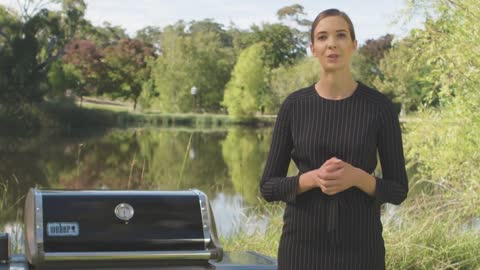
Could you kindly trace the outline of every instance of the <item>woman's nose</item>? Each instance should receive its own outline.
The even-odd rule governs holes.
[[[330,49],[336,49],[336,47],[337,47],[335,42],[329,42],[327,46],[329,50]]]
[[[335,49],[337,47],[335,38],[332,37],[328,39],[327,48],[330,49]]]

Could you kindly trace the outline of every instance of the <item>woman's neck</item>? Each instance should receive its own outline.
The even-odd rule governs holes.
[[[325,98],[334,100],[346,98],[352,95],[357,86],[357,82],[353,78],[349,70],[346,72],[323,72],[319,81],[315,84],[315,88],[318,94]]]

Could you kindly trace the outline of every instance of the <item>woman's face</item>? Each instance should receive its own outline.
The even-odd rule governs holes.
[[[353,53],[357,47],[357,41],[352,41],[348,24],[341,16],[330,16],[321,20],[314,29],[314,35],[313,42],[311,46],[311,50],[314,57],[318,59],[324,71],[336,71],[345,69],[349,69],[350,60]]]

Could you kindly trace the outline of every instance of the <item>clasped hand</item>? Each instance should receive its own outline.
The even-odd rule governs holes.
[[[328,195],[332,195],[336,194],[356,185],[355,180],[359,170],[352,165],[337,158],[333,157],[325,162],[320,168],[308,172],[302,175],[307,184],[311,188],[317,187],[321,189],[323,193]]]

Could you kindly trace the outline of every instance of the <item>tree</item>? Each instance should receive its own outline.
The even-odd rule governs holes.
[[[291,93],[296,90],[309,85],[312,85],[319,80],[320,72],[320,66],[316,58],[309,57],[301,60],[296,64],[289,66],[282,66],[272,71],[270,82],[270,88],[275,98],[276,102],[274,111],[278,110],[282,101]]]
[[[135,37],[136,40],[140,40],[147,44],[151,46],[156,49],[155,50],[156,54],[160,54],[161,50],[161,41],[162,31],[159,27],[151,26],[147,26],[137,31]]]
[[[14,104],[16,108],[20,104],[41,102],[48,91],[46,85],[48,69],[52,63],[62,57],[65,52],[65,46],[74,36],[78,28],[83,25],[83,18],[86,6],[82,0],[65,0],[57,2],[61,5],[60,11],[53,11],[43,8],[43,4],[52,1],[25,1],[20,16],[12,13],[0,7],[1,20],[7,22],[0,27],[0,35],[3,39],[1,46],[4,57],[13,59],[13,62],[3,66],[4,74],[8,74],[8,81],[3,89],[1,103],[7,108]]]
[[[282,8],[277,11],[277,16],[280,21],[286,21],[290,20],[297,24],[301,29],[295,28],[293,30],[298,39],[302,41],[303,46],[307,47],[310,41],[310,28],[313,22],[310,20],[305,18],[306,13],[304,11],[304,7],[299,4],[292,4],[294,5],[287,6]]]
[[[251,46],[242,52],[236,64],[232,73],[231,79],[227,85],[224,96],[223,105],[227,108],[229,115],[237,119],[243,119],[252,117],[256,112],[261,110],[262,103],[267,89],[266,77],[267,73],[267,68],[263,59],[264,59],[265,50],[263,44],[259,43]]]
[[[476,195],[480,189],[478,182],[480,175],[478,168],[480,161],[478,146],[480,142],[480,114],[478,108],[480,104],[480,94],[478,90],[480,79],[480,59],[478,51],[480,40],[480,26],[477,22],[480,15],[480,8],[475,0],[454,1],[434,0],[420,0],[414,2],[431,6],[430,12],[434,14],[425,21],[424,29],[417,29],[392,49],[381,63],[381,70],[385,75],[384,79],[377,82],[381,86],[392,89],[397,89],[401,86],[402,99],[409,101],[417,94],[421,99],[412,105],[419,106],[423,104],[421,113],[416,114],[421,122],[408,124],[408,132],[406,138],[406,155],[412,160],[410,167],[415,168],[414,181],[420,179],[439,184],[435,192],[450,193],[457,204],[457,199],[461,197],[465,190],[469,190]],[[479,207],[469,201],[465,211],[469,215],[477,215]]]
[[[309,27],[312,23],[312,21],[300,17],[307,15],[304,11],[304,7],[302,5],[298,4],[292,4],[294,5],[287,6],[282,8],[277,11],[277,16],[279,20],[291,19],[301,26],[307,26]]]
[[[194,84],[189,74],[193,72],[193,68],[189,64],[189,54],[190,48],[186,37],[184,37],[184,25],[180,26],[178,22],[176,25],[165,27],[161,40],[162,46],[162,53],[155,61],[152,66],[152,74],[151,81],[153,92],[144,93],[148,99],[145,103],[149,104],[150,107],[169,112],[188,111],[194,106],[190,96],[190,89]]]
[[[367,85],[371,87],[373,86],[373,81],[377,76],[381,79],[383,75],[380,70],[379,63],[380,65],[380,60],[384,58],[385,54],[392,48],[392,43],[394,36],[390,34],[388,34],[376,39],[370,39],[365,42],[358,50],[354,56],[352,60],[352,68],[354,77]]]
[[[233,49],[227,45],[224,36],[225,32],[220,25],[207,21],[195,22],[189,26],[182,21],[165,28],[162,37],[162,53],[154,63],[152,69],[152,76],[154,93],[146,93],[151,100],[151,106],[163,111],[176,112],[183,112],[192,111],[197,106],[207,111],[220,111],[220,102],[222,101],[224,88],[229,79],[234,62],[234,56]],[[193,86],[200,90],[196,96],[192,96],[190,91]]]
[[[231,25],[228,31],[229,35],[232,36],[232,45],[237,58],[243,50],[257,43],[262,43],[265,50],[265,60],[270,69],[276,68],[282,65],[287,64],[285,65],[293,64],[296,60],[300,59],[306,55],[306,43],[301,39],[303,39],[302,35],[299,35],[299,30],[295,29],[280,23],[271,24],[265,23],[260,26],[256,25],[252,25],[250,30],[242,30],[237,28],[233,25]]]
[[[108,67],[108,76],[116,88],[105,89],[112,97],[117,98],[129,99],[133,101],[133,109],[136,109],[138,99],[142,91],[144,82],[150,77],[150,68],[147,63],[154,57],[154,49],[142,41],[133,39],[125,39],[118,43],[105,48],[104,53],[105,57],[104,59],[105,63]]]
[[[201,21],[194,21],[190,22],[189,30],[189,34],[190,33],[194,36],[198,34],[209,33],[214,33],[218,36],[220,41],[222,45],[222,47],[232,47],[233,41],[233,40],[232,36],[228,34],[226,30],[225,31],[223,25],[215,22],[211,19],[205,19]]]
[[[55,61],[52,65],[47,75],[47,85],[50,90],[47,95],[48,98],[55,99],[63,101],[75,101],[72,99],[65,99],[66,95],[65,91],[69,89],[72,90],[76,90],[78,86],[80,77],[81,75],[77,73],[78,70],[71,65],[61,63],[63,62]]]
[[[241,52],[248,47],[254,44],[253,34],[251,31],[247,30],[240,29],[237,27],[232,23],[229,27],[227,31],[228,33],[232,38],[232,43],[233,51],[235,55],[236,58],[238,58]]]
[[[106,87],[110,84],[107,77],[107,67],[104,62],[102,51],[95,46],[91,41],[85,40],[75,40],[68,45],[66,54],[64,57],[64,62],[66,66],[66,69],[71,71],[70,73],[77,77],[77,83],[72,88],[77,96],[79,96],[82,102],[84,96],[89,95],[98,95],[102,94]]]
[[[12,83],[12,78],[14,78],[15,66],[15,57],[13,49],[11,45],[13,39],[17,38],[20,32],[21,24],[19,18],[13,15],[2,6],[0,4],[0,105],[8,106],[9,102],[15,99],[15,92]]]
[[[108,22],[104,22],[101,26],[93,26],[90,22],[86,22],[85,26],[79,31],[78,36],[81,39],[88,40],[94,43],[97,47],[102,49],[112,44],[114,44],[124,39],[128,39],[129,37],[126,32],[125,29],[120,26],[115,26]]]
[[[306,55],[306,49],[301,39],[296,34],[294,30],[286,25],[276,23],[274,24],[264,24],[260,27],[255,25],[251,27],[253,33],[251,36],[253,44],[260,43],[264,46],[265,52],[264,56],[266,63],[271,70],[285,64],[292,64],[297,60]]]

